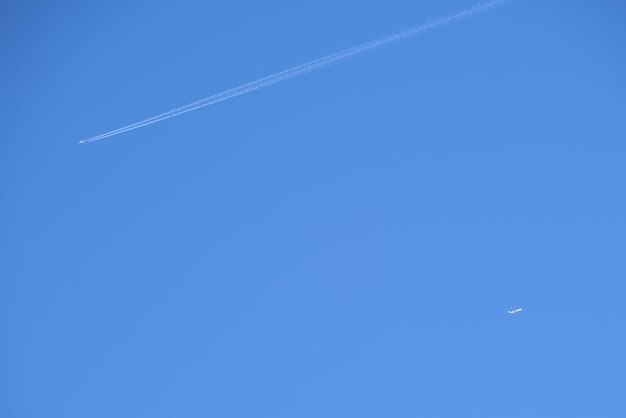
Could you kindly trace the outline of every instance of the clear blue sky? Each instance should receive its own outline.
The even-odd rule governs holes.
[[[155,125],[92,144],[78,145],[78,139],[107,131],[268,74],[471,5],[471,0],[419,1],[167,1],[51,2],[8,0],[0,9],[0,121],[0,417],[300,418],[391,417],[626,417],[626,329],[624,322],[626,227],[626,7],[620,0],[554,1],[524,0],[333,67]],[[505,310],[520,306],[525,310],[514,317]]]

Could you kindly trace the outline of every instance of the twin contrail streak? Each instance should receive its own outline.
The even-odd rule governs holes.
[[[223,101],[282,82],[354,57],[358,55],[384,47],[396,42],[427,32],[476,15],[513,1],[511,0],[495,0],[486,3],[482,3],[401,31],[343,50],[273,74],[224,91],[160,114],[90,138],[80,139],[80,143],[93,142],[117,135],[171,118]]]

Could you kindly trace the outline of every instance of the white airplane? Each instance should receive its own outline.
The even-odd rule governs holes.
[[[507,312],[510,314],[516,314],[522,311],[524,309],[520,308],[515,309],[509,310]]]

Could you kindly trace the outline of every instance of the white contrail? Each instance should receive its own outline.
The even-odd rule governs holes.
[[[401,31],[343,50],[256,80],[224,91],[138,122],[89,138],[81,139],[79,143],[93,142],[152,124],[207,106],[248,93],[322,68],[330,65],[385,46],[398,41],[468,18],[502,5],[509,3],[514,0],[495,0],[486,3],[482,3]]]

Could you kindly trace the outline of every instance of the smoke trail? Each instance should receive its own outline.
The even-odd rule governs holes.
[[[410,28],[346,49],[270,75],[224,91],[135,123],[95,136],[80,140],[79,143],[93,142],[152,124],[229,99],[305,74],[373,50],[381,48],[405,39],[476,15],[513,1],[514,0],[495,0],[490,2],[479,4],[449,15],[444,16]]]

